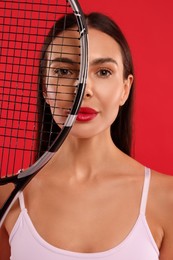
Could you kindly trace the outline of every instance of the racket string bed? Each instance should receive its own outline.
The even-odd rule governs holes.
[[[0,115],[0,185],[4,185],[10,182],[14,183],[14,189],[1,210],[0,208],[0,223],[1,223],[20,192],[40,169],[49,161],[62,144],[67,136],[74,122],[84,94],[87,71],[87,30],[83,13],[81,8],[77,0],[6,0],[0,2]],[[72,21],[74,26],[69,26]]]

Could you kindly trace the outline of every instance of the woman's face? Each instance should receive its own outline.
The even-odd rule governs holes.
[[[120,48],[117,42],[111,37],[106,34],[95,29],[89,28],[88,32],[89,48],[88,58],[89,64],[87,81],[85,93],[81,107],[78,114],[76,122],[71,131],[71,134],[80,138],[87,138],[96,135],[105,130],[109,130],[111,125],[117,116],[120,107],[124,104],[128,97],[133,79],[133,75],[129,75],[127,79],[123,79],[123,62]],[[60,47],[54,45],[48,47],[53,49],[53,54],[52,54],[49,62],[48,71],[49,77],[47,81],[47,102],[50,104],[52,112],[54,105],[59,106],[63,105],[59,101],[55,101],[56,97],[52,93],[54,88],[58,88],[58,92],[61,92],[61,87],[64,92],[64,87],[60,84],[67,81],[74,86],[76,81],[72,79],[78,75],[74,75],[79,68],[76,63],[79,62],[79,56],[75,55],[69,55],[69,53],[77,53],[78,52],[77,48],[64,46],[66,54],[63,54],[61,58],[64,62],[59,63],[58,59],[60,58],[58,52]],[[69,74],[67,78],[57,79],[56,72]],[[72,46],[76,45],[76,40],[65,39],[64,43]],[[68,96],[69,101],[72,100],[72,96],[74,92],[74,87],[72,87]],[[55,122],[62,121],[58,116],[54,116]],[[62,113],[56,108],[56,114]],[[57,43],[58,39],[55,39],[53,43]],[[66,62],[69,60],[73,61],[72,63]],[[61,66],[64,70],[60,71]],[[72,75],[69,71],[73,71]],[[68,102],[66,105],[68,109]]]
[[[79,38],[79,34],[76,30],[70,31],[65,31],[57,36],[49,46],[47,50],[47,61],[45,77],[43,81],[44,83],[44,96],[47,102],[50,106],[52,114],[56,123],[61,127],[65,122],[69,113],[69,110],[74,99],[76,87],[78,83],[79,66],[80,58],[80,51],[79,47],[80,45]]]

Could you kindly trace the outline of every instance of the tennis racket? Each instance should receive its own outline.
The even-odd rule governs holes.
[[[14,187],[8,198],[0,210],[0,227],[10,209],[18,197],[20,193],[30,181],[39,171],[52,157],[63,143],[75,121],[76,116],[81,103],[84,92],[87,73],[87,30],[83,13],[77,0],[5,0],[0,2],[0,111],[0,185],[5,185],[9,183],[13,183]]]

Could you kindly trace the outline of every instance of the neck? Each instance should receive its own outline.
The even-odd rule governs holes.
[[[58,172],[68,172],[78,179],[85,179],[95,175],[99,172],[106,170],[108,166],[112,164],[112,160],[113,161],[117,160],[121,153],[116,147],[113,142],[109,134],[101,134],[91,138],[77,138],[71,135],[69,135],[62,146],[54,157],[51,161],[51,164],[55,170],[55,168],[61,170]]]
[[[91,138],[77,138],[71,135],[70,134],[65,143],[62,147],[62,152],[68,151],[67,152],[69,153],[70,157],[78,163],[82,163],[83,164],[87,163],[87,165],[92,164],[92,165],[99,160],[99,163],[102,157],[106,158],[108,154],[110,155],[111,152],[115,151],[116,148],[112,140],[109,132],[107,131],[106,133],[102,133]]]

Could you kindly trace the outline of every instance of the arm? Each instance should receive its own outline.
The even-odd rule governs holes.
[[[10,258],[10,251],[9,240],[9,236],[4,224],[3,224],[1,228],[0,229],[0,259],[5,260],[9,260]],[[0,186],[0,206],[1,208],[4,202],[7,198],[12,188],[12,186],[10,185],[3,185],[5,186]]]
[[[5,260],[9,260],[10,258],[10,252],[9,239],[8,234],[4,226],[3,225],[0,229],[0,259]]]
[[[173,258],[173,177],[168,177],[168,182],[166,186],[167,190],[165,193],[165,195],[163,200],[161,204],[162,208],[162,210],[163,216],[162,214],[163,221],[163,225],[164,235],[160,250],[160,260],[172,260]]]

